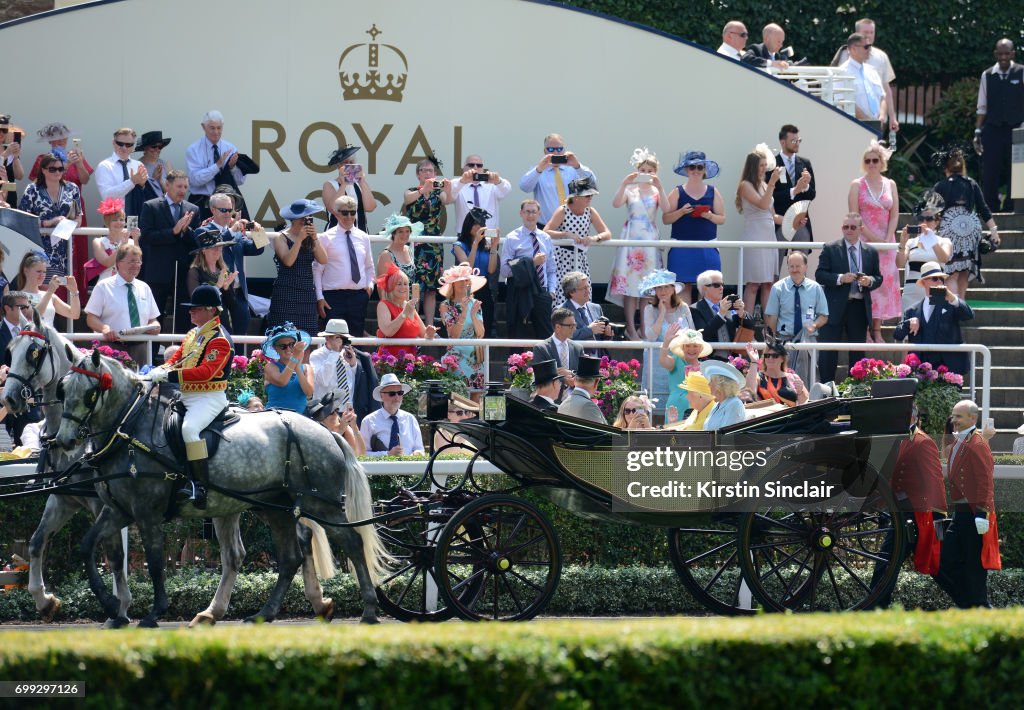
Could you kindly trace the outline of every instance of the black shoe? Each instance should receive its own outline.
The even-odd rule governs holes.
[[[191,502],[195,508],[202,510],[206,508],[207,500],[205,487],[191,481],[176,492],[176,500],[179,505],[183,505]]]

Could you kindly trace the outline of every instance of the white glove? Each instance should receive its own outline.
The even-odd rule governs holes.
[[[161,367],[155,367],[149,371],[148,376],[152,382],[157,383],[166,382],[168,378],[168,371]]]
[[[990,528],[990,524],[987,517],[975,517],[975,521],[976,529],[979,535],[983,535],[987,533]]]

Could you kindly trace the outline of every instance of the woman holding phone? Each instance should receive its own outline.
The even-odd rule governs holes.
[[[93,258],[85,264],[86,278],[90,283],[95,279],[116,275],[116,250],[121,244],[127,242],[136,243],[141,235],[137,225],[128,230],[124,210],[124,201],[119,198],[107,198],[101,202],[97,210],[103,217],[104,225],[108,230],[108,235],[94,238],[92,242],[92,250]]]
[[[456,263],[468,263],[478,270],[479,274],[484,275],[488,283],[475,294],[481,303],[485,333],[484,337],[492,338],[496,336],[495,307],[492,285],[496,282],[499,266],[499,239],[496,228],[491,236],[487,235],[486,223],[491,217],[490,213],[483,209],[474,207],[466,215],[457,241],[453,246],[452,251]]]
[[[42,253],[30,252],[25,254],[13,283],[13,289],[27,294],[30,305],[38,309],[43,320],[53,326],[55,314],[75,321],[81,314],[81,308],[74,276],[68,277],[67,282],[70,304],[56,295],[57,288],[66,284],[62,277],[51,277],[45,290],[42,289],[47,273],[47,259]]]
[[[337,197],[346,194],[354,198],[357,204],[356,226],[364,232],[368,232],[366,214],[375,210],[377,206],[372,190],[368,184],[363,166],[356,163],[355,155],[360,150],[359,146],[347,145],[334,151],[329,158],[328,167],[336,166],[338,171],[336,179],[327,181],[322,185],[322,199],[324,205],[333,205]],[[329,216],[326,227],[329,229],[337,224],[337,217],[328,211]]]
[[[432,338],[437,330],[433,325],[426,327],[416,311],[418,286],[414,288],[413,297],[410,299],[410,284],[407,276],[393,264],[389,264],[386,273],[376,279],[381,299],[376,308],[378,327],[376,338]],[[400,345],[396,346],[381,346],[378,350],[378,355],[391,355],[399,359],[407,354],[416,355],[416,347],[412,345]]]
[[[328,260],[327,253],[319,242],[312,215],[323,209],[312,200],[302,199],[294,202],[280,210],[280,218],[290,221],[290,225],[286,231],[274,235],[273,244],[275,255],[274,259],[278,269],[272,292],[270,308],[267,319],[271,327],[290,322],[305,332],[316,332],[318,328],[317,298],[312,269],[313,260],[324,265]]]
[[[446,205],[453,201],[450,181],[441,176],[441,162],[432,155],[417,164],[416,173],[419,184],[409,189],[403,196],[403,212],[410,220],[424,224],[424,235],[429,236],[443,235],[446,221]],[[435,243],[421,243],[414,246],[418,283],[422,292],[424,321],[433,324],[436,305],[436,295],[443,266],[443,245]]]

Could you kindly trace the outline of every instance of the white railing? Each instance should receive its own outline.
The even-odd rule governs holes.
[[[780,79],[792,82],[800,89],[838,108],[851,116],[855,116],[854,88],[854,76],[836,67],[826,66],[792,66],[785,70],[767,69],[768,73]]]

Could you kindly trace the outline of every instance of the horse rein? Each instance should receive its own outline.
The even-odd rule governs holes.
[[[44,360],[49,359],[53,375],[47,383],[39,385],[40,392],[51,385],[57,377],[57,370],[53,360],[53,348],[46,335],[37,331],[21,330],[20,335],[36,338],[43,341],[43,346],[36,346],[42,350],[42,357],[38,355],[40,349],[32,349],[34,345],[30,345],[30,352],[35,353],[34,357],[28,358],[34,361],[33,369],[26,378],[12,371],[7,372],[9,377],[22,384],[21,398],[27,401],[35,395],[35,391],[32,387],[32,382],[38,375],[42,368]]]

